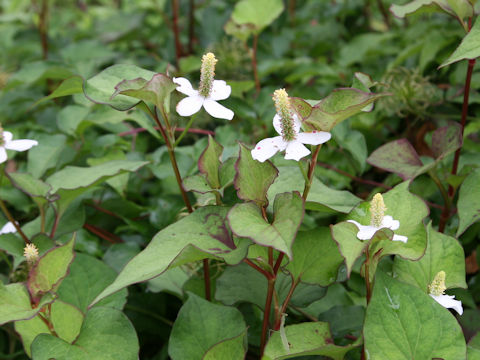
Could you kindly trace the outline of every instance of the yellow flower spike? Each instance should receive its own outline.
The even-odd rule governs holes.
[[[215,66],[218,61],[213,53],[210,52],[202,56],[202,61],[200,79],[199,90],[199,94],[206,98],[209,98],[213,85],[214,78],[215,72]]]
[[[39,255],[37,247],[33,244],[27,244],[24,249],[24,256],[25,256],[28,263],[31,264],[35,264],[38,259]]]
[[[373,198],[370,204],[371,221],[371,225],[377,228],[380,228],[385,215],[385,213],[387,209],[384,203],[383,196],[379,193],[377,193]]]
[[[290,100],[287,92],[283,89],[279,89],[274,92],[273,97],[273,102],[274,100],[277,115],[281,118],[281,122],[282,136],[285,141],[291,141],[296,139],[297,135],[294,124],[293,116],[290,105]]]
[[[443,295],[446,289],[445,282],[446,277],[446,273],[443,271],[439,271],[436,275],[434,279],[430,285],[428,287],[429,293],[433,295],[438,296]]]

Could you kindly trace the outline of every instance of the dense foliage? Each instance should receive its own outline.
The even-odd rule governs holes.
[[[278,359],[480,359],[480,148],[478,111],[480,79],[474,61],[480,54],[480,9],[475,0],[380,0],[374,1],[322,0],[97,0],[93,1],[7,0],[0,1],[0,274],[0,359],[110,360]]]

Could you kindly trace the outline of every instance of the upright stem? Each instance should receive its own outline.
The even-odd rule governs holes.
[[[31,242],[28,238],[23,232],[20,227],[11,214],[5,204],[1,198],[0,200],[0,207],[2,211],[10,222],[13,224],[17,231],[21,236],[26,244],[30,244]]]
[[[296,0],[289,0],[288,3],[288,10],[290,19],[290,23],[293,25],[295,22],[295,16]]]
[[[173,27],[174,37],[176,56],[176,63],[177,69],[179,69],[180,59],[182,55],[182,49],[180,41],[180,36],[178,26],[178,19],[179,5],[178,0],[172,0],[171,3],[172,5],[173,19],[172,23]]]
[[[307,197],[311,187],[313,180],[314,172],[317,161],[318,155],[322,145],[318,145],[313,152],[312,158],[309,166],[308,175],[307,173],[308,180],[305,184],[303,195],[303,197],[305,201]]]
[[[285,313],[292,296],[293,296],[294,291],[299,282],[300,281],[295,281],[295,280],[292,275],[292,283],[291,285],[288,293],[277,316],[276,322],[274,328],[275,331],[278,331],[280,328],[282,315]]]
[[[194,19],[195,9],[195,0],[189,0],[189,39],[188,48],[189,54],[193,54],[194,33],[195,17]]]
[[[48,55],[48,1],[50,0],[42,0],[41,7],[39,15],[39,31],[41,39],[42,51],[42,55],[43,59],[47,59]]]
[[[255,85],[257,93],[258,94],[259,93],[261,88],[260,83],[259,76],[258,78],[257,59],[257,50],[258,40],[258,36],[256,33],[253,38],[253,43],[252,64],[254,75]]]
[[[267,335],[269,327],[269,321],[271,309],[271,306],[273,295],[275,283],[275,278],[269,278],[268,281],[267,296],[265,304],[264,315],[262,327],[261,339],[260,346],[260,351],[262,357],[263,355],[267,339]]]
[[[390,27],[390,19],[388,10],[385,7],[382,0],[377,0],[377,4],[382,15],[385,23],[388,28]]]

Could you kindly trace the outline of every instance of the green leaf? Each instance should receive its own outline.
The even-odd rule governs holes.
[[[73,342],[79,334],[83,322],[84,316],[78,309],[73,306],[58,300],[57,300],[51,305],[50,312],[50,318],[54,329],[58,337],[69,343]],[[32,319],[15,322],[15,330],[20,334],[25,351],[31,358],[31,345],[37,335],[42,334],[50,334],[50,330],[38,315]]]
[[[236,169],[236,174],[234,184],[239,198],[246,201],[254,201],[260,206],[268,205],[267,194],[268,189],[278,175],[278,171],[269,160],[262,163],[253,159],[251,155],[251,150],[244,145],[240,143],[240,152],[239,157],[235,165]]]
[[[349,213],[362,200],[346,190],[338,190],[332,189],[323,184],[320,180],[314,177],[312,185],[304,208],[318,211],[327,212],[336,212]],[[272,202],[276,195],[285,192],[294,191],[303,192],[305,181],[303,176],[297,167],[292,167],[282,166],[278,168],[279,175],[268,190],[268,200]]]
[[[95,298],[99,294],[116,279],[117,273],[111,268],[101,261],[89,255],[78,253],[70,267],[69,274],[62,282],[58,290],[59,299],[76,307],[85,314],[89,305]],[[112,307],[121,310],[126,302],[127,292],[125,289],[103,300],[99,305]]]
[[[88,167],[84,167],[68,166],[50,176],[46,181],[51,187],[51,193],[57,193],[61,198],[57,202],[60,215],[67,209],[68,205],[80,195],[92,187],[112,177],[125,172],[132,172],[136,171],[150,162],[143,161],[114,160],[96,166]]]
[[[367,308],[364,330],[365,344],[365,350],[371,359],[389,359],[393,360],[414,359],[431,359],[436,358],[456,360],[465,359],[466,351],[465,340],[461,329],[454,316],[423,291],[414,286],[403,283],[377,271],[372,299]]]
[[[221,164],[220,159],[222,155],[223,150],[223,146],[216,142],[213,137],[209,135],[208,140],[208,144],[206,148],[200,156],[198,162],[198,166],[200,173],[204,175],[208,183],[212,189],[219,189],[221,185],[219,177],[219,171]]]
[[[283,252],[292,260],[292,245],[299,227],[303,219],[304,209],[303,199],[298,192],[278,194],[275,198],[273,209],[274,213],[274,219],[271,225],[263,218],[261,209],[253,203],[236,204],[228,214],[229,223],[233,233],[239,237],[246,237],[258,244],[273,247],[279,251]]]
[[[480,360],[480,336],[478,332],[474,337],[472,337],[468,343],[467,350],[467,359],[470,360]]]
[[[85,120],[91,109],[87,107],[78,105],[69,105],[60,110],[57,115],[57,125],[60,130],[68,135],[75,136],[78,129],[81,123]],[[39,140],[40,145],[43,144]]]
[[[66,96],[77,94],[82,92],[83,84],[83,78],[80,76],[73,76],[66,79],[49,95],[37,101],[37,102],[32,105],[36,106],[46,101],[57,98],[61,97]]]
[[[232,359],[244,359],[245,350],[244,345],[247,329],[242,333],[241,333],[235,337],[228,339],[216,344],[208,350],[202,358],[202,360],[209,360]]]
[[[125,111],[130,109],[137,105],[140,101],[130,96],[120,94],[112,98],[112,96],[115,92],[116,85],[125,80],[130,80],[140,78],[138,77],[152,79],[156,73],[148,70],[143,69],[134,65],[126,64],[118,64],[107,68],[100,73],[83,83],[83,90],[86,97],[93,102],[100,104],[106,104],[119,111]]]
[[[458,287],[463,288],[467,287],[465,280],[465,258],[463,248],[459,242],[455,238],[438,232],[432,229],[431,222],[427,229],[427,237],[428,241],[424,256],[420,260],[414,261],[407,260],[396,257],[394,265],[394,271],[399,280],[414,285],[427,292],[428,288],[437,273],[444,270],[446,274],[446,288],[453,288]]]
[[[287,349],[283,343],[279,332],[274,332],[267,344],[262,360],[277,360],[301,357],[306,356],[323,355],[335,360],[343,360],[347,352],[361,345],[361,338],[352,344],[344,346],[338,346],[334,344],[330,331],[328,322],[310,322],[308,323],[296,324],[285,327],[285,335],[288,342]]]
[[[205,206],[158,232],[147,247],[130,261],[121,272],[113,283],[109,286],[94,300],[93,305],[102,299],[132,284],[152,279],[172,267],[206,258],[221,258],[230,264],[239,263],[246,255],[249,243],[241,242],[236,246],[225,224],[225,218],[228,208],[216,206]]]
[[[137,360],[139,348],[138,340],[134,328],[126,316],[121,312],[112,308],[97,307],[90,310],[86,316],[78,337],[73,344],[71,344],[61,339],[48,334],[41,334],[36,337],[31,346],[32,352],[32,357],[36,360],[48,360],[54,358],[58,360],[116,360],[120,359],[129,360]]]
[[[303,117],[303,122],[313,129],[323,131],[330,131],[338,124],[348,118],[362,111],[367,106],[371,104],[379,98],[390,95],[386,93],[381,93],[377,94],[363,91],[353,88],[346,88],[342,89],[335,89],[332,93],[312,107],[309,117]],[[296,98],[292,98],[292,104],[300,116],[306,113],[304,109],[307,103],[301,99]]]
[[[149,81],[141,77],[130,80],[123,80],[115,86],[115,91],[111,97],[113,99],[120,94],[136,98],[155,105],[158,107],[163,107],[165,100],[169,94],[175,90],[176,85],[167,75],[159,73],[154,75]]]
[[[194,176],[189,176],[184,179],[182,183],[183,187],[186,191],[192,191],[197,192],[203,194],[214,191],[205,178],[201,175],[192,175]]]
[[[33,317],[41,310],[43,306],[54,301],[54,297],[52,294],[48,294],[43,297],[36,308],[32,308],[30,297],[26,287],[20,283],[16,283],[5,285],[0,281],[0,302],[3,306],[0,306],[0,325],[13,321],[29,319]]]
[[[432,151],[436,160],[424,165],[413,147],[407,139],[401,139],[390,142],[378,148],[368,157],[367,162],[372,165],[397,174],[405,180],[414,178],[425,173],[434,167],[444,158],[448,155],[454,152],[462,146],[462,131],[460,124],[451,124],[451,125],[439,128],[434,131],[432,135]]]
[[[189,280],[190,276],[182,267],[176,267],[168,270],[153,279],[148,281],[148,290],[156,293],[165,291],[174,294],[180,298],[184,298],[184,287],[185,283]]]
[[[401,18],[422,11],[435,11],[439,10],[447,13],[452,16],[456,17],[465,28],[466,26],[463,20],[465,17],[469,17],[473,15],[473,5],[467,0],[415,0],[403,5],[392,5],[390,9],[395,16]]]
[[[66,136],[62,134],[49,135],[45,134],[39,134],[36,138],[39,144],[35,147],[35,151],[29,151],[28,156],[27,171],[35,178],[40,178],[49,169],[56,166],[59,158],[64,151],[66,140]]]
[[[284,8],[283,1],[281,0],[241,0],[236,3],[232,14],[232,18],[235,23],[239,25],[245,25],[249,24],[253,25],[256,34],[259,34],[262,30],[273,22],[282,12]]]
[[[293,259],[286,267],[295,279],[301,279],[301,281],[322,286],[327,286],[335,282],[339,266],[343,263],[343,258],[339,252],[337,245],[333,240],[328,228],[324,227],[320,227],[315,230],[300,232],[297,235],[292,247]]]
[[[168,352],[170,356],[173,360],[189,359],[194,360],[196,359],[201,360],[210,351],[214,352],[206,357],[214,360],[213,353],[221,354],[226,353],[230,355],[223,359],[244,359],[246,350],[243,346],[243,342],[245,341],[246,327],[242,314],[236,308],[213,304],[191,293],[188,299],[179,312],[171,333],[169,341]],[[222,349],[213,349],[223,342],[228,342],[220,348]]]
[[[480,190],[478,185],[480,182],[480,169],[472,172],[466,178],[461,186],[457,204],[459,220],[459,226],[457,232],[457,238],[469,227],[480,220]]]
[[[75,235],[64,245],[51,249],[41,257],[39,259],[35,264],[30,271],[27,285],[30,293],[34,299],[48,292],[56,289],[67,274],[71,263],[74,257],[74,253],[73,251],[75,240]]]

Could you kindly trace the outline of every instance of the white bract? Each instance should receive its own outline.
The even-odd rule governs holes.
[[[440,271],[435,277],[431,284],[429,286],[429,295],[436,301],[441,305],[446,308],[450,308],[456,310],[461,316],[463,313],[463,309],[461,301],[455,300],[455,296],[451,295],[445,295],[444,292],[446,290],[445,281],[446,275],[444,271]]]
[[[38,145],[38,141],[26,139],[12,140],[13,136],[11,132],[5,131],[4,132],[2,128],[0,131],[0,163],[6,162],[7,158],[7,154],[6,150],[24,151],[28,150],[34,146]]]
[[[13,223],[11,222],[7,222],[0,230],[0,235],[4,234],[13,233],[17,232],[17,231]]]
[[[285,150],[285,159],[290,159],[298,161],[302,158],[310,154],[310,150],[304,146],[304,144],[317,145],[327,142],[331,137],[330,132],[316,131],[305,133],[300,133],[301,123],[297,115],[292,112],[290,108],[290,103],[288,95],[284,89],[280,89],[275,91],[273,98],[274,100],[277,112],[273,119],[273,125],[279,136],[264,139],[257,143],[251,153],[253,159],[263,162],[275,155],[277,152]]]
[[[212,117],[230,120],[234,117],[233,111],[219,104],[217,101],[227,99],[231,93],[231,87],[222,80],[214,80],[214,73],[215,65],[217,61],[212,53],[208,53],[202,57],[202,63],[199,90],[194,90],[188,79],[182,77],[178,78],[173,78],[173,82],[179,85],[176,90],[188,96],[178,103],[176,109],[179,115],[184,116],[190,116],[198,112],[203,107]]]
[[[394,220],[392,216],[384,215],[386,208],[384,204],[382,195],[378,193],[374,196],[371,202],[370,208],[371,216],[371,225],[363,225],[354,220],[347,220],[347,221],[356,225],[359,231],[357,233],[357,238],[361,240],[370,240],[379,229],[387,228],[393,231],[398,229],[400,227],[400,223],[398,220]],[[400,235],[394,234],[392,240],[395,241],[400,241],[405,243],[408,241],[408,237]]]

